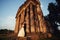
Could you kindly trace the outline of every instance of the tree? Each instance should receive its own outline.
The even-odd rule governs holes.
[[[49,14],[45,17],[47,21],[48,20],[51,25],[51,28],[53,29],[53,33],[54,35],[55,33],[56,37],[59,32],[58,27],[59,25],[60,26],[59,24],[58,26],[58,23],[60,24],[60,0],[56,0],[56,1],[55,5],[54,3],[49,3],[48,8]]]

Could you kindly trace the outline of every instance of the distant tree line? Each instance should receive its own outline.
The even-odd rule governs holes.
[[[0,34],[4,34],[13,33],[13,31],[11,30],[4,29],[0,29]]]

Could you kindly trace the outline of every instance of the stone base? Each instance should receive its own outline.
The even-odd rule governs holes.
[[[40,38],[48,38],[49,34],[48,36],[48,33],[30,33],[29,35],[29,33],[24,37],[18,37],[18,40],[40,40]]]
[[[33,33],[29,34],[25,37],[18,37],[18,40],[39,40],[39,34],[36,34]]]
[[[17,40],[26,40],[26,37],[18,37]]]

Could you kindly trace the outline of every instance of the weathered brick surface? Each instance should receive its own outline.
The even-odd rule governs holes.
[[[27,0],[29,1],[26,0],[24,4],[20,7],[19,7],[18,11],[16,15],[16,22],[15,31],[13,32],[17,33],[17,36],[20,32],[21,28],[25,28],[22,30],[25,32],[22,34],[27,37],[20,38],[22,37],[17,38],[17,40],[39,40],[39,38],[46,38],[48,34],[46,34],[50,31],[48,30],[47,29],[47,24],[44,18],[40,5],[39,0]],[[20,34],[19,36],[21,36]],[[21,31],[21,33],[22,33],[22,32]],[[29,33],[29,34],[28,35],[28,33]],[[37,34],[38,33],[40,34]],[[42,34],[41,35],[41,33],[42,33]],[[24,35],[24,34],[25,34],[26,35]]]

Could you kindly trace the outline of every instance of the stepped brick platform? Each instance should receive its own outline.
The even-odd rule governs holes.
[[[42,39],[43,37],[43,35],[39,36],[41,35],[38,33],[32,33],[30,34],[29,34],[25,37],[18,37],[18,40],[39,40],[41,36]]]
[[[26,37],[19,37],[16,39],[21,40],[40,40],[40,38],[49,38],[49,33],[48,35],[45,33],[30,33],[32,34],[27,34]]]
[[[17,40],[26,40],[26,37],[18,37]]]
[[[18,37],[18,39],[16,40],[39,40],[39,38],[35,36],[36,37]]]
[[[39,35],[37,34],[29,34],[28,36],[24,37],[18,37],[18,39],[16,40],[39,40]]]

